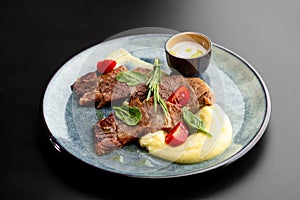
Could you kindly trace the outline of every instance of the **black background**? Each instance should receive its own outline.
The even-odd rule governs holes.
[[[172,0],[158,1],[154,0],[148,1],[62,1],[58,0],[46,1],[13,1],[1,2],[0,9],[1,34],[0,41],[1,49],[0,70],[0,154],[0,191],[1,199],[115,199],[119,198],[148,199],[160,198],[179,199],[298,199],[300,195],[299,187],[300,183],[299,110],[299,51],[300,39],[299,35],[300,3],[296,0],[284,0],[220,1],[216,0],[204,1],[176,1]],[[198,31],[210,36],[213,41],[237,53],[249,62],[263,78],[270,92],[272,103],[272,113],[269,125],[264,135],[254,148],[237,161],[226,167],[208,173],[172,179],[152,180],[131,178],[99,170],[86,165],[66,154],[57,152],[49,142],[40,117],[40,102],[45,86],[55,71],[73,56],[85,49],[99,43],[109,37],[127,30],[142,27],[159,27],[182,31]]]

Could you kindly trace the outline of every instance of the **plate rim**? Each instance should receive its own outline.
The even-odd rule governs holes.
[[[109,42],[112,40],[107,40],[109,41],[104,41],[86,48],[70,58],[64,63],[58,67],[54,71],[49,77],[47,81],[45,82],[40,99],[40,104],[39,108],[40,112],[40,117],[42,120],[42,126],[50,142],[57,151],[61,153],[64,153],[96,169],[108,172],[110,173],[122,175],[130,177],[141,178],[155,179],[160,178],[173,178],[177,177],[188,176],[196,174],[201,174],[230,164],[242,157],[249,151],[254,147],[264,134],[268,126],[271,116],[272,109],[271,102],[271,98],[266,84],[256,69],[247,61],[237,53],[221,45],[214,43],[212,43],[214,47],[216,47],[230,54],[235,57],[246,65],[253,73],[261,85],[264,92],[266,103],[266,110],[264,114],[263,120],[260,127],[255,135],[243,148],[233,155],[219,163],[205,169],[190,172],[164,176],[145,176],[136,174],[122,173],[116,172],[118,171],[109,170],[97,167],[74,155],[69,151],[61,144],[57,140],[55,136],[51,132],[49,128],[45,118],[44,107],[45,96],[48,88],[51,82],[57,73],[72,59],[78,55],[82,53],[103,43]],[[131,37],[147,35],[160,35],[171,36],[171,34],[144,34],[129,36],[124,37]],[[120,37],[115,39],[121,39]]]

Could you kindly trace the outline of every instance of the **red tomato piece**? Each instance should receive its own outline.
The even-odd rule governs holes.
[[[186,126],[183,122],[180,122],[166,134],[165,141],[168,145],[173,146],[177,146],[185,142],[188,136],[188,130]]]
[[[112,71],[116,65],[117,64],[115,60],[111,60],[107,59],[106,60],[102,60],[97,62],[97,68],[98,72],[104,74]]]
[[[185,106],[188,102],[190,98],[190,93],[187,87],[183,86],[181,86],[177,88],[170,96],[167,101],[171,102],[171,103],[179,105],[181,108]]]

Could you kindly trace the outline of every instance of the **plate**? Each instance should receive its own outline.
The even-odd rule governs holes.
[[[222,154],[212,159],[200,163],[187,165],[172,163],[151,156],[144,150],[133,144],[125,146],[121,149],[102,156],[96,156],[94,149],[92,128],[96,121],[95,109],[90,107],[79,107],[70,87],[79,76],[91,71],[95,71],[95,63],[99,60],[103,59],[112,52],[121,48],[126,49],[133,56],[151,64],[156,56],[162,61],[162,65],[168,69],[163,46],[171,34],[141,34],[113,39],[99,44],[85,50],[72,58],[61,67],[57,71],[48,83],[42,101],[42,112],[45,124],[48,130],[51,141],[56,149],[66,151],[83,162],[94,167],[111,172],[133,177],[152,178],[167,178],[184,176],[206,172],[232,163],[247,153],[257,143],[264,133],[269,121],[271,113],[271,102],[267,88],[262,78],[251,65],[237,54],[217,44],[213,44],[211,62],[209,68],[203,73],[201,78],[210,86],[216,95],[217,102],[228,115],[232,123],[234,136],[232,145]]]

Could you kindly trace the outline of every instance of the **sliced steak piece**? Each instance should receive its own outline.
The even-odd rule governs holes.
[[[213,93],[208,86],[204,81],[198,78],[186,78],[189,84],[193,89],[197,99],[200,106],[198,110],[204,106],[209,106],[215,103],[215,97]],[[193,107],[195,106],[190,104],[193,102],[188,102],[188,104],[187,106]]]
[[[165,100],[167,100],[172,93],[179,87],[183,85],[187,85],[187,82],[183,76],[179,75],[172,75],[170,76],[163,76],[160,85],[160,96]]]
[[[160,94],[162,98],[166,101],[169,97],[177,88],[181,86],[185,86],[189,90],[190,94],[190,98],[188,103],[186,106],[191,112],[195,112],[199,110],[202,106],[203,108],[203,104],[199,102],[198,98],[198,94],[196,94],[196,91],[194,87],[197,85],[190,85],[190,83],[187,78],[186,78],[181,75],[172,75],[170,76],[164,76],[160,85]]]
[[[90,105],[95,102],[95,99],[100,99],[101,97],[101,95],[97,89],[98,83],[98,78],[96,72],[90,72],[77,79],[71,86],[71,88],[78,97],[80,97],[79,99],[79,103],[81,106]]]
[[[97,155],[103,155],[121,147],[123,147],[122,146],[117,137],[116,130],[116,126],[115,119],[112,113],[108,117],[98,121],[95,125],[94,128],[94,137],[95,151]]]
[[[169,76],[165,76],[162,78],[162,82],[160,85],[160,93],[161,97],[165,100],[167,100],[170,95],[180,86],[184,86],[188,88],[190,93],[190,99],[186,106],[191,112],[196,112],[204,106],[208,106],[212,105],[215,101],[215,98],[213,93],[205,82],[199,78],[187,78],[180,75],[173,75]]]
[[[143,130],[143,128],[139,126],[130,126],[124,123],[120,120],[113,115],[115,114],[110,114],[109,116],[105,118],[100,120],[95,124],[94,129],[95,147],[95,151],[97,155],[103,155],[108,153],[116,149],[118,149],[130,142],[134,141],[138,139],[138,134],[140,134],[140,130]]]
[[[123,66],[121,66],[108,73],[100,75],[99,77],[99,81],[97,89],[101,94],[101,98],[96,102],[96,106],[97,108],[101,108],[106,105],[112,102],[113,101],[125,98],[130,94],[130,88],[126,83],[122,83],[118,82],[116,78],[117,74],[124,71],[128,71],[127,67]]]
[[[116,80],[117,74],[123,71],[128,71],[127,67],[121,66],[112,71],[102,75],[98,76],[96,72],[92,72],[88,73],[77,79],[71,87],[71,88],[79,98],[79,104],[82,106],[95,104],[96,108],[101,108],[108,104],[112,101],[128,97],[131,92],[131,88],[125,83],[121,83]]]
[[[95,92],[97,89],[98,84],[98,80],[96,72],[90,72],[80,77],[71,85],[71,89],[75,92],[76,95],[80,96],[80,97],[86,93],[91,92]]]
[[[97,76],[97,72],[92,72],[88,73],[77,79],[71,87],[71,88],[79,98],[79,104],[82,106],[91,105],[95,104],[96,108],[101,108],[115,101],[119,100],[123,100],[128,97],[136,91],[135,86],[129,86],[125,83],[119,82],[116,80],[116,76],[121,72],[128,71],[128,68],[124,66],[121,66],[108,73]],[[147,76],[152,70],[145,68],[139,67],[132,70],[133,71],[140,72]]]

